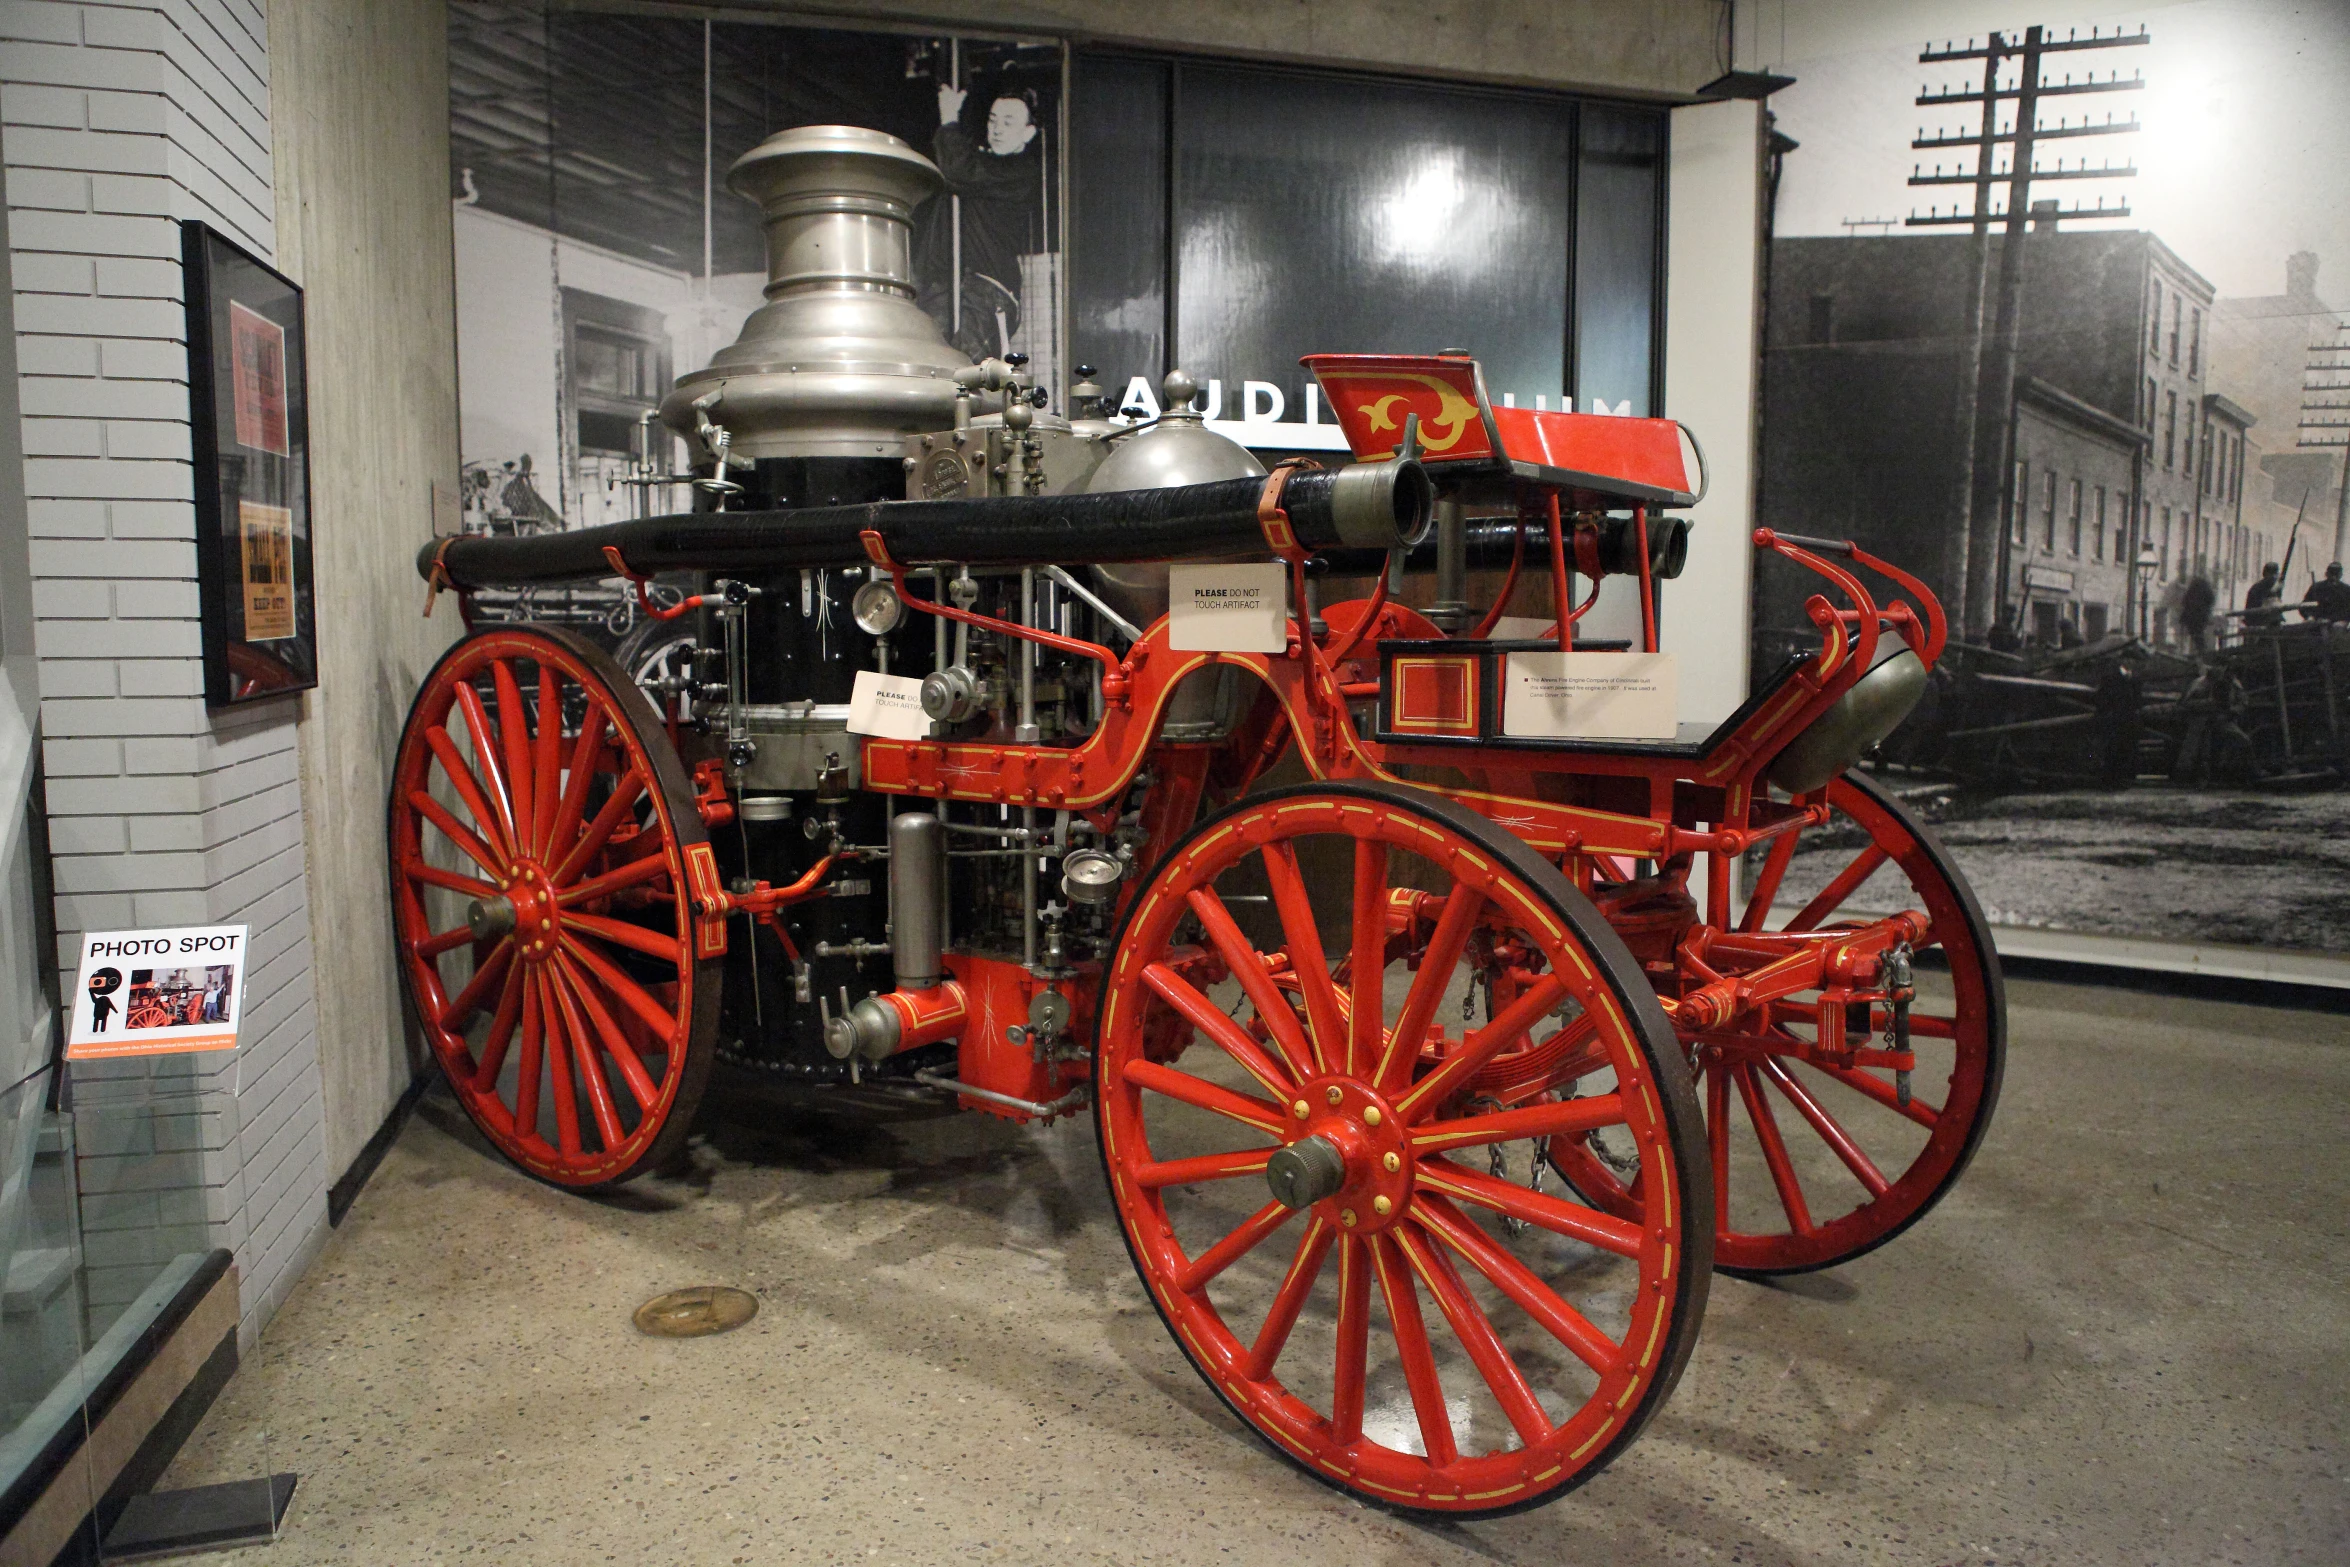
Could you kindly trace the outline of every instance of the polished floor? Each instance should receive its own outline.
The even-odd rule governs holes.
[[[303,1477],[283,1538],[257,1561],[388,1563],[1348,1563],[2335,1563],[2350,1559],[2350,1018],[2044,983],[2012,985],[2013,1048],[2000,1116],[1967,1180],[1935,1215],[1887,1248],[1835,1272],[1772,1286],[1717,1280],[1701,1345],[1672,1403],[1617,1465],[1552,1507],[1486,1524],[1425,1525],[1358,1506],[1277,1464],[1214,1400],[1165,1335],[1132,1274],[1108,1212],[1088,1124],[1029,1132],[987,1119],[708,1121],[689,1174],[590,1202],[540,1186],[492,1159],[449,1101],[429,1099],[174,1468],[172,1484],[291,1469]],[[640,1337],[629,1313],[659,1291],[709,1282],[754,1290],[763,1308],[742,1330],[697,1341]]]

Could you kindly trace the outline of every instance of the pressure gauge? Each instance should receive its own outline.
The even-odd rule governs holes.
[[[1072,851],[1062,861],[1062,890],[1074,903],[1103,904],[1113,898],[1124,873],[1124,863],[1115,856],[1099,849],[1085,848]]]

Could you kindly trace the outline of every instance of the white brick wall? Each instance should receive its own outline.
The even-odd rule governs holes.
[[[243,921],[254,927],[240,1060],[216,1080],[236,1094],[236,1113],[173,1123],[208,1129],[197,1156],[214,1241],[238,1250],[249,1339],[265,1321],[324,1234],[325,1170],[293,703],[211,715],[202,702],[178,219],[201,218],[267,260],[275,253],[266,29],[260,0],[0,0],[0,137],[13,263],[34,590],[61,947],[69,964],[86,928]],[[138,1191],[144,1144],[134,1134],[85,1158],[85,1186]],[[139,1199],[100,1212],[131,1227],[178,1210]]]

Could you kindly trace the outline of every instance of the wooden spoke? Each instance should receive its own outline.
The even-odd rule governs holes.
[[[576,1157],[582,1152],[577,1092],[569,1068],[569,1042],[563,1016],[557,1005],[553,986],[542,969],[534,980],[540,992],[540,1017],[543,1029],[549,1081],[548,1091],[555,1114],[558,1148],[565,1156]]]
[[[416,943],[415,950],[419,956],[432,958],[472,942],[475,938],[470,927],[463,925],[426,937]]]
[[[499,707],[498,724],[501,735],[507,788],[512,804],[512,840],[519,850],[535,840],[532,804],[532,765],[529,722],[512,664],[500,658],[490,665]]]
[[[560,1009],[569,1048],[569,1057],[587,1099],[593,1121],[605,1148],[617,1147],[626,1138],[609,1085],[596,1062],[597,1049],[584,1016],[561,966],[548,968],[546,982]]]
[[[1187,900],[1210,941],[1242,989],[1267,1032],[1291,1082],[1302,1080],[1315,1072],[1312,1049],[1294,1012],[1265,967],[1262,957],[1242,933],[1223,902],[1212,886],[1192,889]]]
[[[1895,1087],[1864,1068],[1815,1063],[1811,1063],[1815,1069],[1912,1121],[1931,1130],[1940,1125],[1941,1109],[1913,1096],[1908,1106],[1901,1105]]]
[[[1842,906],[1889,858],[1884,847],[1872,844],[1833,879],[1788,923],[1785,929],[1796,931],[1811,930]]]
[[[409,792],[408,803],[415,812],[433,825],[462,853],[484,870],[496,876],[505,869],[504,857],[463,826],[436,800],[419,788]]]
[[[556,814],[560,788],[562,708],[560,675],[552,664],[540,663],[535,735],[533,743],[534,774],[530,792],[535,809],[531,851],[542,858],[547,854],[550,842],[548,835]]]
[[[622,821],[631,817],[638,799],[644,794],[645,778],[641,771],[633,767],[616,784],[610,797],[586,830],[549,875],[557,886],[573,882],[587,863],[605,844]],[[658,853],[660,846],[657,842],[652,848]]]
[[[1153,963],[1143,970],[1143,982],[1227,1054],[1276,1099],[1286,1100],[1294,1090],[1294,1082],[1229,1016],[1165,963]]]
[[[1729,1103],[1730,1087],[1726,1068],[1718,1061],[1710,1061],[1704,1067],[1704,1085],[1706,1096],[1706,1119],[1717,1223],[1726,1226],[1729,1209]]]
[[[515,952],[515,943],[509,938],[501,940],[480,963],[471,979],[442,1010],[439,1020],[442,1027],[454,1029],[462,1026],[481,1006],[483,1001],[499,983]]]
[[[1149,1161],[1137,1164],[1134,1170],[1135,1180],[1146,1189],[1197,1184],[1264,1174],[1273,1152],[1272,1147],[1230,1153],[1192,1157],[1163,1162]]]
[[[564,954],[557,953],[555,968],[570,988],[595,1031],[593,1037],[612,1058],[641,1113],[650,1110],[658,1101],[660,1092],[626,1034],[599,997],[594,979]]]
[[[1406,1080],[1441,1001],[1453,977],[1458,960],[1485,907],[1485,896],[1478,888],[1458,883],[1446,897],[1393,1030],[1389,1035],[1373,1075],[1374,1084],[1388,1090]]]
[[[1892,1184],[1854,1139],[1779,1062],[1765,1058],[1754,1067],[1782,1092],[1873,1198],[1884,1196]]]
[[[1816,1229],[1797,1174],[1790,1159],[1772,1111],[1747,1065],[1741,1064],[1726,1069],[1733,1075],[1784,1211],[1795,1234],[1808,1235]]]
[[[477,780],[445,729],[435,726],[426,734],[426,743],[441,765],[443,773],[484,839],[496,849],[501,858],[511,858],[515,850],[504,826],[502,814],[494,810],[485,798]]]
[[[1466,1087],[1470,1078],[1507,1044],[1524,1036],[1536,1022],[1555,1009],[1568,994],[1564,979],[1557,972],[1543,973],[1484,1027],[1469,1035],[1459,1051],[1449,1056],[1398,1101],[1398,1112],[1407,1123],[1420,1119]]]
[[[497,889],[489,883],[419,861],[407,865],[404,872],[409,880],[419,882],[474,898],[488,898],[496,895]]]
[[[585,803],[598,771],[595,764],[608,725],[601,711],[590,712],[571,751],[567,779],[558,808],[554,811],[544,836],[543,858],[553,862],[559,854],[566,854],[585,817]]]
[[[1197,1292],[1280,1229],[1297,1211],[1276,1201],[1265,1204],[1214,1246],[1194,1259],[1178,1278],[1178,1287],[1187,1293]]]
[[[650,856],[634,861],[616,870],[571,885],[558,891],[556,897],[557,904],[566,907],[596,901],[661,878],[668,873],[668,865],[664,857]]]
[[[1155,1062],[1136,1060],[1127,1062],[1122,1070],[1125,1082],[1279,1137],[1285,1130],[1287,1116],[1282,1107],[1220,1087],[1195,1076]]]
[[[1384,843],[1366,836],[1355,843],[1349,976],[1351,1005],[1346,1053],[1348,1073],[1370,1077],[1381,1054],[1385,1013],[1384,986],[1387,934],[1388,853]]]
[[[502,1069],[506,1053],[521,1019],[524,1002],[524,976],[521,968],[509,964],[500,993],[500,1000],[472,1077],[476,1093],[493,1092]]]
[[[1594,1371],[1605,1375],[1619,1364],[1623,1348],[1443,1197],[1433,1197],[1414,1209],[1420,1224],[1462,1256],[1504,1294]]]
[[[1622,1257],[1638,1258],[1645,1238],[1639,1225],[1440,1159],[1420,1160],[1415,1173],[1415,1187],[1423,1196],[1431,1193],[1472,1203]]]
[[[1772,841],[1738,928],[1744,932],[1757,932],[1763,930],[1784,876],[1800,840],[1800,829],[1791,829]]]
[[[1457,1461],[1458,1451],[1438,1372],[1420,1309],[1411,1269],[1394,1239],[1383,1235],[1372,1239],[1372,1258],[1421,1433],[1424,1451],[1430,1462],[1442,1467]]]
[[[1407,1223],[1393,1232],[1394,1239],[1435,1301],[1523,1443],[1529,1448],[1539,1445],[1554,1429],[1516,1364],[1475,1299],[1462,1284],[1447,1257],[1432,1247],[1422,1232]]]
[[[454,701],[463,717],[473,744],[473,767],[485,785],[489,801],[495,811],[505,842],[517,842],[509,786],[500,763],[497,742],[491,722],[472,683],[464,680],[455,689]]]
[[[1338,1230],[1316,1214],[1309,1219],[1308,1226],[1250,1350],[1243,1373],[1252,1380],[1262,1380],[1271,1374],[1321,1271]]]
[[[1424,1154],[1457,1147],[1562,1135],[1578,1135],[1600,1127],[1624,1123],[1627,1114],[1620,1094],[1610,1093],[1596,1096],[1529,1105],[1510,1110],[1433,1123],[1414,1130],[1409,1143],[1415,1152]]]
[[[567,932],[588,936],[682,967],[690,961],[690,953],[680,938],[622,921],[567,910],[561,917],[561,926]]]
[[[1284,936],[1286,955],[1305,1005],[1316,1065],[1324,1072],[1336,1070],[1342,1063],[1346,1029],[1313,912],[1293,849],[1285,842],[1266,846],[1260,856]]]
[[[565,935],[561,938],[562,951],[594,977],[604,990],[630,1009],[650,1028],[657,1039],[673,1047],[679,1036],[679,1020],[644,989],[595,951]]]
[[[523,986],[524,1000],[520,1029],[521,1049],[518,1058],[518,1082],[513,1118],[514,1131],[518,1137],[538,1141],[537,1131],[546,1021],[542,1014],[540,988],[534,979],[526,976]]]
[[[1349,1237],[1339,1243],[1338,1302],[1331,1419],[1332,1437],[1335,1444],[1344,1448],[1361,1440],[1366,1388],[1370,1275],[1364,1242]]]

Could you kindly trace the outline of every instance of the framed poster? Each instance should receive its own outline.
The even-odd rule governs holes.
[[[310,530],[304,327],[301,290],[203,222],[182,223],[202,637],[207,702],[224,707],[315,687],[317,670]]]

